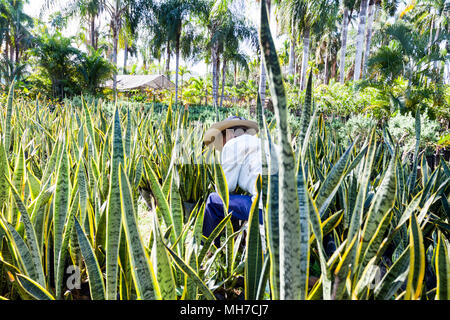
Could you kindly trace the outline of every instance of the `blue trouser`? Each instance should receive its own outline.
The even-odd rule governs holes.
[[[203,236],[208,237],[221,221],[224,217],[224,212],[223,203],[220,197],[217,193],[211,193],[208,197],[205,205],[203,225]],[[251,196],[246,195],[230,194],[229,197],[229,211],[232,215],[231,220],[234,229],[236,229],[240,220],[248,220],[252,202]],[[259,223],[263,224],[262,210],[259,208]],[[219,239],[215,238],[215,244],[218,248],[219,245]]]

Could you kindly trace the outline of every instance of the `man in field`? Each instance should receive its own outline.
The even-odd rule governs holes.
[[[250,210],[254,199],[256,195],[256,178],[262,173],[260,139],[255,136],[258,131],[258,126],[256,122],[247,120],[240,117],[233,116],[223,121],[214,124],[206,132],[203,140],[205,144],[222,151],[221,156],[221,164],[227,181],[229,192],[229,211],[232,215],[231,220],[235,229],[238,226],[240,221],[244,221],[248,220]],[[207,238],[224,217],[224,212],[223,203],[220,197],[217,193],[211,193],[206,201],[203,226],[203,234]],[[259,202],[259,216],[260,226],[263,222],[262,211],[262,201]],[[233,193],[238,187],[248,194],[239,194]],[[216,239],[214,244],[219,245],[218,239]]]

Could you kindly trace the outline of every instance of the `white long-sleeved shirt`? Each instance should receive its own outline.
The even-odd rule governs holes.
[[[261,149],[261,142],[259,138],[255,136],[247,134],[244,134],[240,136],[227,141],[222,150],[222,162],[221,164],[227,181],[229,192],[234,191],[238,185],[243,190],[251,194],[253,201],[257,193],[256,186],[256,179],[262,172]],[[271,165],[275,168],[277,167],[276,159],[272,157]],[[266,143],[265,150],[267,157],[269,156],[269,152],[268,143]],[[262,199],[260,199],[259,208],[262,209]],[[275,151],[278,152],[278,147],[275,145]]]

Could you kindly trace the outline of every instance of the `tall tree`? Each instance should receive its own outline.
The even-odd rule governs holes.
[[[296,25],[296,29],[303,39],[303,51],[301,68],[300,79],[300,89],[303,90],[306,84],[306,76],[308,65],[311,41],[311,30],[317,27],[317,25],[321,23],[319,20],[320,15],[320,11],[327,7],[328,1],[323,2],[318,0],[287,0],[280,2],[280,14],[288,16],[291,21]]]
[[[109,18],[109,24],[113,45],[112,60],[113,64],[117,69],[117,62],[118,46],[119,34],[124,24],[125,17],[128,10],[139,10],[139,8],[130,8],[130,6],[135,6],[139,3],[131,0],[104,0],[103,4],[105,12],[106,12]],[[113,90],[115,93],[115,97],[117,97],[117,70],[113,76]]]
[[[359,20],[357,32],[356,43],[355,65],[354,70],[354,78],[353,76],[354,81],[360,80],[361,74],[362,61],[362,57],[364,46],[364,36],[365,32],[367,15],[369,0],[361,0],[359,14]]]
[[[233,37],[239,41],[249,40],[256,49],[257,47],[257,32],[255,28],[249,25],[241,15],[231,11],[227,0],[216,0],[212,5],[208,22],[207,21],[208,30],[210,34],[209,47],[211,51],[211,59],[212,65],[213,103],[216,108],[218,105],[218,91],[219,79],[220,61],[228,38]]]
[[[24,4],[29,1],[17,0],[2,0],[0,3],[0,24],[1,28],[0,35],[0,47],[4,42],[5,46],[5,61],[8,61],[13,68],[14,69],[21,64],[21,56],[27,49],[31,47],[32,36],[29,31],[33,26],[33,19],[24,12]]]
[[[342,3],[343,8],[343,12],[341,37],[341,41],[340,64],[339,68],[340,78],[340,83],[343,84],[345,77],[345,65],[347,46],[347,41],[348,27],[352,11],[355,5],[355,0],[343,0]]]
[[[180,56],[183,52],[185,56],[191,55],[193,51],[193,46],[189,46],[189,43],[194,44],[199,36],[195,31],[195,27],[192,23],[192,19],[197,16],[202,15],[202,17],[207,16],[208,8],[206,1],[184,0],[167,0],[155,5],[154,10],[156,17],[156,22],[166,29],[167,57],[167,63],[166,68],[168,68],[170,59],[170,44],[173,43],[175,50],[176,67],[175,74],[175,104],[178,104],[178,85],[180,60]]]
[[[86,24],[89,31],[89,42],[93,52],[98,49],[98,38],[99,34],[98,30],[100,22],[99,16],[102,12],[105,4],[105,0],[45,0],[44,4],[41,10],[41,15],[49,10],[58,4],[63,5],[62,12],[65,17],[78,17],[82,20],[82,24]],[[96,22],[98,19],[98,25]]]
[[[262,102],[263,106],[265,105],[265,101],[266,83],[266,73],[265,66],[263,62],[264,53],[261,50],[260,57],[260,69],[259,86],[259,90],[258,90],[261,102]],[[266,2],[267,11],[270,18],[271,0],[260,0]]]

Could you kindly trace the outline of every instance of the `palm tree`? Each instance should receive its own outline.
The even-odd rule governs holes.
[[[289,35],[289,58],[288,71],[288,75],[293,76],[295,75],[295,51],[297,35],[296,32],[296,26],[293,19],[293,15],[284,14],[283,10],[276,10],[277,21],[280,32]],[[275,5],[279,5],[281,1],[277,0],[279,1],[275,1]]]
[[[356,0],[342,0],[343,10],[342,26],[341,37],[342,35],[341,42],[341,47],[340,64],[339,68],[340,72],[340,83],[343,84],[345,77],[345,61],[347,46],[347,41],[348,25],[350,20],[351,14],[355,5]]]
[[[98,35],[99,37],[98,28],[96,22],[103,10],[104,0],[63,0],[45,0],[44,4],[41,10],[41,15],[46,12],[53,7],[58,3],[65,5],[62,9],[63,15],[65,17],[80,17],[82,22],[88,25],[89,33],[89,38],[90,46],[92,51],[96,51],[98,48]]]
[[[81,80],[81,85],[82,89],[89,93],[93,95],[97,94],[100,88],[99,85],[104,81],[111,78],[110,77],[115,70],[114,66],[107,60],[104,58],[102,56],[101,50],[100,49],[87,54],[83,53],[79,58],[79,62],[76,66],[79,75]]]
[[[46,78],[50,79],[51,83],[51,92],[53,96],[61,99],[65,97],[66,93],[66,87],[69,87],[72,76],[75,72],[75,62],[79,57],[80,51],[72,46],[72,38],[67,38],[63,36],[58,31],[54,34],[49,34],[46,32],[36,39],[37,45],[31,49],[32,55],[37,58],[37,65],[43,72]]]
[[[171,53],[171,48],[174,47],[175,51],[176,66],[175,75],[175,104],[178,104],[178,92],[179,66],[180,56],[186,59],[190,57],[195,53],[197,48],[193,45],[199,43],[199,39],[202,35],[196,29],[198,28],[193,23],[193,19],[201,15],[204,20],[207,15],[208,8],[206,1],[182,0],[166,0],[159,3],[155,3],[152,7],[152,11],[154,18],[152,21],[152,28],[159,44],[165,43],[166,47],[166,73],[169,74],[170,57]]]
[[[248,61],[249,59],[247,55],[239,51],[239,43],[236,38],[232,37],[228,42],[227,40],[225,49],[223,53],[222,66],[222,88],[220,102],[220,108],[223,104],[224,94],[224,90],[226,83],[226,74],[228,63],[233,63],[236,70],[239,65],[243,69],[248,73]],[[236,73],[235,75],[235,83],[236,81]]]
[[[5,42],[5,56],[4,60],[6,64],[5,67],[7,67],[9,61],[12,66],[17,67],[21,65],[20,61],[22,56],[26,51],[26,50],[32,46],[32,36],[29,31],[33,26],[33,20],[31,17],[24,13],[23,8],[26,2],[22,0],[2,0],[0,3],[0,46]],[[10,70],[14,73],[14,70]]]
[[[303,90],[306,84],[306,76],[310,50],[311,38],[311,30],[321,23],[318,18],[321,15],[318,13],[328,5],[328,1],[323,2],[318,0],[288,0],[280,2],[280,14],[288,16],[290,21],[295,24],[298,32],[302,34],[303,42],[303,53],[300,78],[300,89]]]
[[[321,22],[312,24],[312,38],[317,44],[317,48],[323,54],[316,55],[316,64],[318,65],[317,61],[319,56],[323,62],[323,82],[328,84],[328,77],[330,66],[329,62],[330,56],[335,50],[332,50],[336,43],[338,34],[336,25],[339,9],[339,0],[327,0],[320,3],[317,9],[317,15],[316,19]]]
[[[365,48],[363,57],[362,68],[362,77],[364,78],[365,75],[367,70],[367,63],[370,53],[372,34],[372,27],[374,20],[375,15],[376,17],[377,5],[377,0],[372,0],[369,2],[368,13],[368,21],[366,34],[365,39]]]
[[[249,40],[254,48],[258,48],[257,41],[257,32],[255,28],[247,24],[243,17],[237,14],[232,12],[228,6],[228,0],[216,0],[213,5],[211,11],[207,24],[210,35],[209,47],[211,48],[212,75],[213,89],[213,103],[216,108],[218,105],[218,87],[219,81],[220,59],[224,52],[227,45],[229,45],[230,41],[234,41],[231,47],[238,48],[240,41]]]
[[[259,84],[259,88],[258,92],[259,92],[260,99],[262,102],[263,106],[265,105],[265,101],[266,83],[266,73],[265,66],[263,62],[264,53],[263,53],[261,49],[260,58],[260,71]],[[268,13],[268,17],[270,16],[271,2],[271,0],[262,0],[266,2],[267,11]]]
[[[364,46],[364,35],[365,31],[367,14],[368,8],[369,0],[361,0],[359,14],[359,22],[357,31],[356,46],[355,62],[354,73],[354,78],[353,76],[354,81],[360,80],[361,72],[362,61],[362,57]]]
[[[183,80],[184,76],[191,74],[191,71],[186,67],[180,66],[178,71],[181,79],[180,84],[180,96],[181,98],[183,94],[182,89],[183,91],[183,84],[184,86]]]

